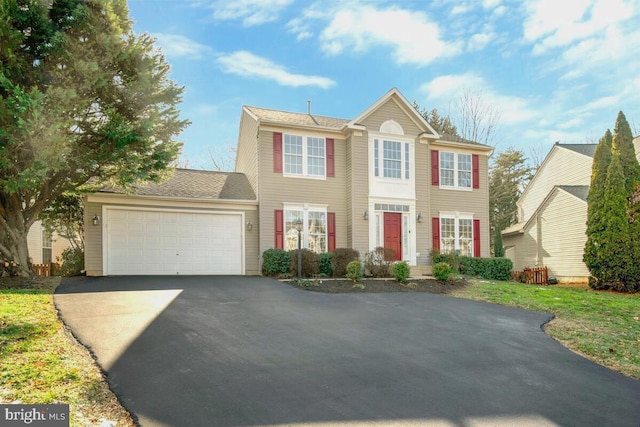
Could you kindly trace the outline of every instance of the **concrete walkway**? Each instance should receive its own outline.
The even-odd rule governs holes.
[[[91,348],[106,372],[112,389],[143,426],[256,426],[261,425],[334,426],[623,426],[640,426],[640,383],[592,363],[567,350],[544,333],[539,326],[551,319],[550,315],[437,295],[408,293],[386,294],[324,294],[302,291],[276,281],[255,277],[112,277],[81,280],[60,285],[54,298],[62,318],[82,342]]]

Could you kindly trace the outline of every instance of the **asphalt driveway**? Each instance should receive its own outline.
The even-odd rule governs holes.
[[[252,426],[263,425],[330,426],[334,425],[409,426],[640,426],[640,383],[578,357],[546,335],[540,326],[551,319],[551,315],[430,294],[322,294],[298,290],[275,281],[256,277],[113,277],[80,280],[61,284],[54,298],[62,318],[83,344],[89,346],[106,372],[112,389],[143,426]]]

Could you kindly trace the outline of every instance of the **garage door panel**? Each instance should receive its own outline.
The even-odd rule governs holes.
[[[216,214],[108,209],[106,216],[107,234],[106,244],[107,258],[106,274],[161,274],[165,275],[214,274],[242,274],[242,217],[238,214]]]

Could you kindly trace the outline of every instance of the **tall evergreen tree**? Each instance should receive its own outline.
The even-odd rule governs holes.
[[[638,162],[633,144],[633,134],[624,114],[621,110],[617,116],[612,143],[612,149],[617,150],[620,154],[620,160],[625,178],[625,187],[627,194],[629,198],[635,189],[636,184],[640,183],[640,166]]]
[[[587,236],[583,258],[586,265],[591,273],[590,282],[595,289],[601,286],[597,283],[600,274],[600,262],[599,249],[601,242],[602,234],[605,228],[603,216],[603,211],[605,196],[605,183],[607,176],[607,171],[611,162],[612,133],[608,129],[605,134],[600,140],[595,152],[592,168],[591,182],[587,199],[588,206],[587,219],[587,228],[586,232]]]
[[[127,186],[139,180],[160,180],[177,156],[181,145],[174,139],[189,122],[180,119],[176,105],[180,102],[182,89],[169,79],[169,67],[149,36],[134,35],[125,0],[1,0],[0,8],[0,255],[21,263],[20,275],[29,275],[27,233],[41,211],[62,194],[72,192],[90,182],[100,183],[108,181]]]
[[[620,153],[614,149],[605,182],[604,201],[602,215],[605,227],[601,235],[598,258],[600,263],[599,276],[595,284],[600,288],[622,291],[626,290],[626,284],[629,270],[633,268],[633,257],[631,252],[629,235],[630,231],[627,215],[628,200],[625,187],[625,180]]]

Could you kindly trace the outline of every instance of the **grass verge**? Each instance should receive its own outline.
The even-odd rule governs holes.
[[[70,426],[135,426],[129,414],[124,410],[108,387],[101,372],[88,351],[78,343],[65,329],[58,317],[53,301],[53,291],[60,282],[60,278],[35,278],[26,283],[13,279],[0,279],[0,403],[21,403],[32,404],[65,403],[70,405]]]
[[[466,288],[453,292],[453,296],[517,307],[531,310],[554,313],[556,318],[544,328],[548,334],[574,351],[593,361],[636,379],[640,379],[640,294],[620,294],[609,292],[593,291],[586,286],[541,286],[529,285],[512,282],[497,282],[472,279]]]

